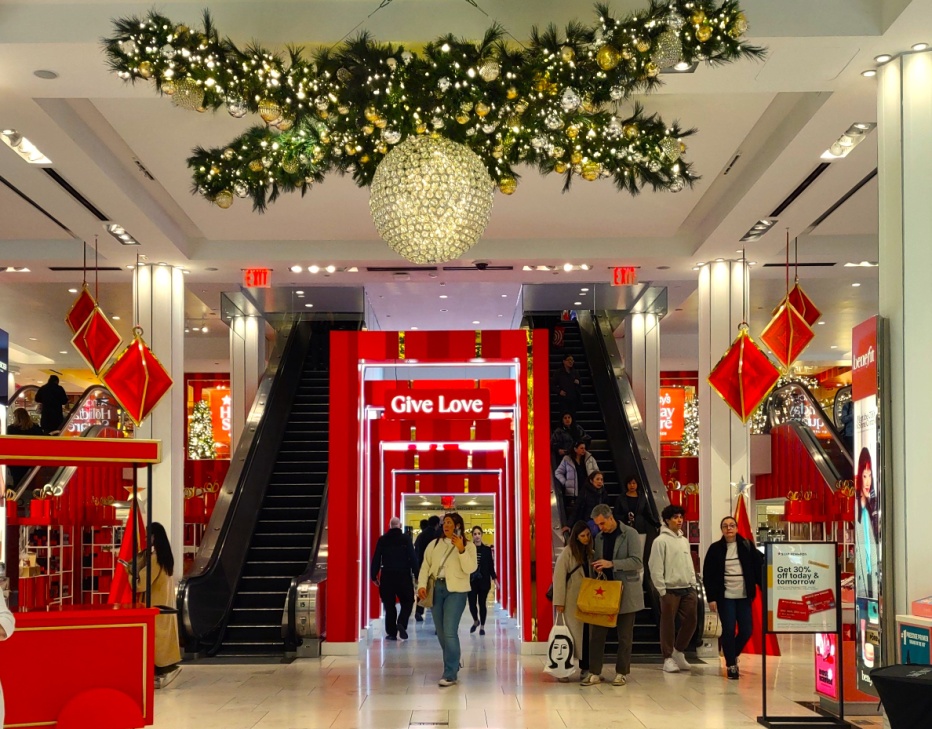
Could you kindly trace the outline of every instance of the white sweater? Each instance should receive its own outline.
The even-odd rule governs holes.
[[[660,530],[660,534],[653,543],[649,560],[649,567],[651,580],[661,596],[665,595],[668,589],[697,587],[697,580],[691,554],[689,542],[681,531],[676,533],[664,525]]]
[[[477,549],[471,541],[466,541],[465,550],[462,554],[453,546],[451,540],[445,538],[431,541],[425,550],[424,558],[418,578],[418,588],[426,588],[429,575],[437,576],[442,567],[448,591],[460,593],[470,593],[470,576],[478,567]],[[443,560],[451,550],[449,557]]]

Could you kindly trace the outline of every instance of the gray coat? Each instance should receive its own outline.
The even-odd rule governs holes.
[[[623,582],[622,598],[619,609],[619,614],[632,613],[640,611],[645,608],[642,583],[643,567],[643,549],[638,532],[634,528],[618,523],[618,527],[621,531],[614,544],[613,559],[613,566],[614,578]],[[600,531],[596,536],[594,542],[594,560],[602,559],[603,545],[603,536]]]

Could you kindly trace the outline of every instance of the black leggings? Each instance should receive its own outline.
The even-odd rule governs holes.
[[[468,602],[469,610],[474,622],[478,622],[482,626],[486,624],[487,610],[487,599],[492,585],[478,585],[473,584],[472,588],[468,594]]]

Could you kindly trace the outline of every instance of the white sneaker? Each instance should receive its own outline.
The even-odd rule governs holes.
[[[672,673],[679,672],[680,669],[675,660],[671,657],[664,660],[663,669],[664,672]]]
[[[441,678],[438,682],[439,687],[447,687],[455,685],[457,683],[456,679],[451,679]]]
[[[674,649],[672,655],[672,657],[678,667],[682,670],[691,670],[691,666],[683,653]]]
[[[582,686],[592,686],[600,684],[602,680],[600,675],[592,673],[580,682]]]

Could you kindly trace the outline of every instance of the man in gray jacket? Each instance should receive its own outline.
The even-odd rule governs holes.
[[[591,516],[600,531],[594,539],[594,570],[611,580],[623,582],[622,594],[616,628],[618,639],[618,647],[613,686],[624,686],[630,669],[634,627],[636,615],[644,606],[641,572],[643,566],[641,541],[637,531],[616,521],[608,504],[599,504],[592,509]],[[590,624],[590,641],[589,652],[590,674],[582,683],[583,687],[600,684],[606,641],[610,628]]]
[[[689,543],[681,530],[683,524],[685,511],[681,506],[667,505],[661,515],[664,525],[653,544],[648,566],[652,582],[659,593],[661,601],[660,641],[664,659],[663,671],[672,673],[691,668],[684,654],[697,628],[698,585]],[[679,632],[674,628],[677,617],[680,621]]]

